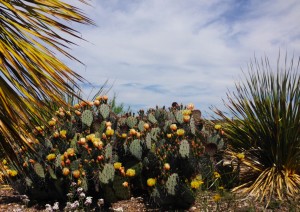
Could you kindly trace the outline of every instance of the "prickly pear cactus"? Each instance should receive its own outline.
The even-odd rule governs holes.
[[[103,170],[100,172],[99,173],[99,179],[101,183],[106,184],[113,180],[115,175],[115,170],[113,165],[111,164],[107,164],[107,162],[104,166]]]
[[[155,117],[152,113],[149,113],[148,115],[148,119],[152,124],[156,124],[157,122],[157,121]]]
[[[189,157],[190,151],[190,146],[188,141],[186,140],[182,140],[180,144],[179,151],[181,157],[186,158],[184,157]]]
[[[39,163],[35,163],[34,166],[34,170],[37,175],[42,178],[45,178],[45,174],[43,166]]]
[[[146,141],[146,145],[149,150],[150,150],[152,145],[151,138],[151,134],[149,133],[148,132],[145,139]]]
[[[176,119],[178,122],[178,123],[182,124],[183,122],[183,116],[182,111],[176,111],[175,115]]]
[[[158,135],[160,132],[160,128],[152,128],[150,134],[151,134],[151,138],[155,141],[157,141],[158,137]]]
[[[148,191],[151,196],[164,206],[173,205],[181,201],[187,203],[184,207],[188,208],[193,202],[191,196],[195,190],[191,186],[191,182],[202,170],[198,166],[204,152],[204,148],[209,149],[208,143],[214,143],[221,149],[223,141],[218,138],[223,132],[203,132],[202,127],[204,123],[198,110],[191,111],[188,115],[184,112],[183,107],[157,108],[139,112],[137,116],[128,113],[122,116],[118,116],[112,113],[106,99],[101,97],[92,102],[82,102],[68,111],[60,108],[46,127],[38,127],[33,131],[39,141],[32,145],[38,153],[37,157],[31,158],[24,150],[20,159],[29,173],[26,179],[20,176],[21,180],[29,191],[46,188],[50,190],[63,188],[63,185],[70,186],[72,182],[82,186],[87,193],[91,189],[91,193],[96,192],[104,195],[105,201],[110,202],[130,198],[131,192]],[[39,160],[44,157],[45,162]],[[68,193],[66,188],[64,195]],[[40,184],[41,180],[44,184]]]
[[[113,183],[113,185],[112,185],[115,192],[116,198],[119,199],[129,199],[131,194],[130,195],[130,191],[129,187],[126,187],[123,185],[126,180],[126,178],[121,176],[116,175],[114,178]]]
[[[131,116],[126,119],[126,123],[129,127],[130,128],[134,128],[137,123],[137,121],[136,117]]]
[[[190,129],[192,134],[195,135],[196,135],[196,130],[195,121],[193,117],[191,117],[190,122]]]
[[[105,158],[110,159],[112,158],[112,148],[111,144],[107,144],[105,150]]]
[[[81,116],[82,123],[88,126],[89,127],[90,127],[93,121],[93,115],[92,111],[88,110],[84,110]]]
[[[109,106],[106,104],[101,104],[99,108],[99,109],[101,116],[105,119],[109,116],[110,110]]]
[[[176,193],[176,187],[178,183],[178,180],[179,178],[177,173],[172,173],[174,174],[170,175],[166,183],[166,186],[165,184],[168,194],[173,195],[177,194]]]
[[[136,157],[137,159],[141,160],[142,156],[142,148],[140,140],[137,139],[135,140],[131,143],[129,148],[132,155]]]
[[[145,122],[141,120],[140,122],[139,120],[138,128],[140,132],[143,132],[145,130],[144,126]]]

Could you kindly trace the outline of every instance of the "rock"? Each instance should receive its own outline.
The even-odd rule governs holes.
[[[116,212],[123,212],[124,211],[122,207],[118,207],[120,208],[113,208],[113,211]]]
[[[197,207],[193,206],[188,210],[192,212],[197,210]]]

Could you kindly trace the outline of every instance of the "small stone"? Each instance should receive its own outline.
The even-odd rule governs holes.
[[[112,210],[115,212],[123,212],[123,208],[122,207],[120,207]]]
[[[143,197],[137,197],[136,199],[139,201],[143,201]]]
[[[196,211],[198,209],[194,206],[190,208],[189,211]]]

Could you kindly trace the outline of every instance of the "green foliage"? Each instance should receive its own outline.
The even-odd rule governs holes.
[[[300,162],[300,106],[299,102],[300,98],[300,84],[299,59],[295,66],[293,58],[289,64],[287,58],[285,58],[284,66],[281,67],[279,56],[277,66],[277,70],[273,71],[267,58],[250,64],[249,72],[244,82],[236,83],[236,91],[228,94],[229,102],[226,106],[234,116],[234,120],[227,116],[219,110],[215,110],[219,116],[227,122],[224,130],[229,140],[229,148],[227,152],[235,161],[240,174],[241,185],[233,190],[252,195],[261,200],[265,198],[269,201],[272,197],[282,199],[286,197],[292,198],[300,192]]]

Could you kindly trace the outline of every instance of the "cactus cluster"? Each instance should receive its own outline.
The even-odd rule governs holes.
[[[212,153],[207,150],[212,143],[220,150],[224,144],[220,130],[210,131],[203,129],[203,122],[200,111],[177,105],[169,108],[159,107],[145,111],[141,110],[136,114],[126,114],[118,117],[111,112],[106,98],[99,97],[93,102],[81,102],[68,110],[60,108],[47,127],[40,127],[34,130],[37,141],[30,144],[39,154],[31,155],[25,151],[20,151],[20,162],[25,163],[24,168],[28,172],[27,176],[17,176],[20,181],[26,182],[25,187],[21,193],[31,194],[35,191],[41,192],[46,187],[54,189],[64,197],[71,182],[75,182],[93,195],[102,195],[109,202],[130,198],[136,192],[147,191],[157,204],[170,205],[180,202],[184,208],[193,204],[195,188],[189,185],[197,175],[201,174],[201,160]]]

